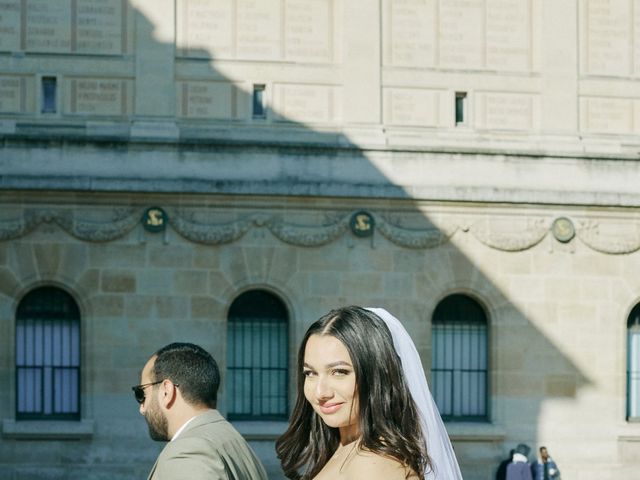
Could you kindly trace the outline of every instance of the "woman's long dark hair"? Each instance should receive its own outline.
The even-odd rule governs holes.
[[[338,447],[340,438],[338,429],[327,426],[305,398],[303,367],[306,344],[311,335],[330,335],[341,341],[348,350],[354,368],[359,409],[358,420],[360,436],[359,445],[360,449],[396,459],[407,468],[407,477],[414,473],[422,479],[430,464],[418,412],[405,380],[400,360],[395,351],[391,334],[383,320],[372,312],[358,306],[350,306],[331,311],[309,327],[299,349],[297,371],[297,397],[288,429],[276,442],[276,451],[285,475],[291,479],[312,479],[321,471]]]

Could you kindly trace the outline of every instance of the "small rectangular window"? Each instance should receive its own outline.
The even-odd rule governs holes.
[[[456,92],[455,97],[455,125],[462,125],[467,123],[467,92]]]
[[[57,78],[55,77],[45,76],[47,77],[42,77],[42,90],[41,88],[42,96],[42,104],[41,113],[56,113],[57,110],[56,103]]]
[[[254,118],[266,118],[265,93],[265,85],[260,85],[258,84],[253,86],[252,116]]]

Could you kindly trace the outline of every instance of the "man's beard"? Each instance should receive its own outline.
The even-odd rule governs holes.
[[[150,406],[145,415],[145,419],[147,423],[150,437],[156,441],[168,441],[168,420],[157,405],[157,401],[154,397]]]

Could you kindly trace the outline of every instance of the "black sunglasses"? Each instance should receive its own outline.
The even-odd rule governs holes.
[[[143,404],[145,400],[145,387],[156,385],[161,383],[165,380],[161,380],[155,382],[133,386],[132,389],[134,393],[135,400],[140,404]],[[174,384],[175,387],[178,387],[178,384]]]

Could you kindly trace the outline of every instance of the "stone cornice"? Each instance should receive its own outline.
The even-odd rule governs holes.
[[[182,139],[176,143],[115,140],[106,138],[102,141],[85,139],[5,138],[0,143],[0,191],[41,191],[122,192],[243,195],[288,197],[295,196],[326,198],[378,198],[417,201],[469,202],[491,204],[555,205],[559,206],[640,207],[640,194],[634,180],[640,176],[640,162],[626,155],[575,156],[511,151],[471,151],[439,149],[408,149],[394,146],[358,147],[334,134],[326,143],[272,142],[268,137],[263,141],[224,139]]]

